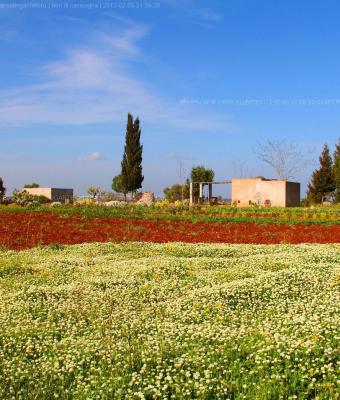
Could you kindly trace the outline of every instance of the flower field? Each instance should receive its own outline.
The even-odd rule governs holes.
[[[265,244],[288,243],[340,243],[340,224],[298,224],[276,223],[235,222],[221,221],[217,222],[200,220],[196,221],[185,219],[154,219],[102,216],[90,215],[83,213],[70,213],[39,211],[11,212],[1,211],[0,216],[0,245],[6,248],[19,250],[40,245],[57,244],[72,244],[94,242],[117,242],[140,241],[161,243],[166,242],[181,242],[198,243],[202,242],[215,243],[246,243]]]
[[[340,245],[245,245],[207,244],[96,243],[71,246],[56,245],[31,249],[19,252],[0,250],[0,399],[6,399],[302,399],[338,399],[337,363],[339,285]]]

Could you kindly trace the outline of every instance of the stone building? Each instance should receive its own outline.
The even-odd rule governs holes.
[[[44,196],[53,202],[69,203],[73,203],[73,189],[53,188],[43,188],[37,187],[39,188],[24,188],[23,190],[27,191],[29,194],[39,196]]]
[[[271,180],[259,177],[261,178],[242,178],[232,179],[232,203],[241,206],[248,206],[252,204],[256,204],[266,206],[291,207],[300,205],[300,183],[283,180]]]

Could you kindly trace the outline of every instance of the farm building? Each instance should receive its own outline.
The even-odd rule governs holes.
[[[23,190],[27,191],[29,194],[39,196],[44,196],[53,202],[57,201],[63,203],[72,203],[73,201],[73,189],[53,188],[43,188],[37,187],[39,188],[24,188]]]
[[[271,180],[260,177],[258,178],[242,178],[232,179],[232,203],[241,206],[247,206],[253,204],[272,206],[287,207],[300,206],[300,183],[283,180]]]

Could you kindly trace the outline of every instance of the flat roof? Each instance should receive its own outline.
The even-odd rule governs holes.
[[[75,190],[72,188],[65,188],[49,187],[36,187],[32,188],[28,187],[25,188],[25,187],[23,188],[24,190],[29,189],[44,190],[56,189],[61,190]]]

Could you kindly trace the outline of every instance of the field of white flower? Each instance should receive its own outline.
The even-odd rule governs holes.
[[[18,252],[0,251],[0,399],[257,399],[339,399],[337,375],[339,364],[337,351],[338,325],[340,245],[304,245],[292,246],[155,244],[132,243],[128,244],[90,244],[71,246],[53,246]]]

